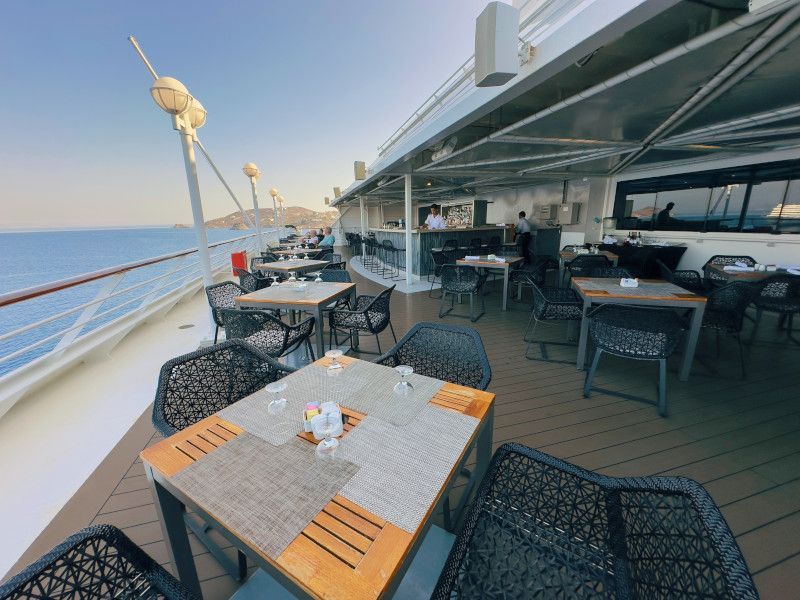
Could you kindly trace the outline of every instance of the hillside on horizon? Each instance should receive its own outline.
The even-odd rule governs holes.
[[[302,207],[294,206],[286,206],[284,219],[285,225],[295,225],[298,229],[319,228],[329,225],[339,217],[339,210],[316,211]],[[246,230],[248,228],[244,221],[240,212],[236,211],[226,216],[205,221],[208,228],[219,229]],[[274,212],[272,208],[261,207],[260,210],[262,227],[274,227]],[[253,208],[245,211],[250,219],[255,221]],[[190,225],[176,224],[176,228],[190,227]]]

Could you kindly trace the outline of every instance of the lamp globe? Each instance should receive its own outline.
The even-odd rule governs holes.
[[[192,98],[187,89],[180,81],[171,77],[165,76],[157,78],[150,90],[151,94],[155,102],[161,109],[170,114],[175,115],[181,115],[189,109]]]
[[[253,162],[249,162],[244,165],[243,170],[244,174],[248,177],[258,179],[261,173],[257,166]]]

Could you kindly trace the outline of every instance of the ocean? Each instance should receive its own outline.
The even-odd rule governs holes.
[[[194,230],[166,227],[120,228],[0,232],[0,294],[42,284],[109,267],[196,247]],[[55,313],[91,300],[104,284],[102,280],[65,290],[43,297],[0,308],[0,336],[24,325],[46,318]],[[26,333],[0,341],[0,376],[53,348],[59,337],[5,362],[3,358],[29,344],[39,341],[68,327],[76,320],[76,313]],[[110,312],[85,330],[87,331],[122,314],[138,305],[136,301],[115,311],[111,309],[146,292],[146,287],[120,296],[102,305],[100,312]],[[127,287],[166,272],[171,262],[146,268],[127,274],[121,286]],[[208,229],[209,243],[245,236],[247,231]]]

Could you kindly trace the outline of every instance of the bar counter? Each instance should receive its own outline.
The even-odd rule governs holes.
[[[502,243],[510,242],[513,226],[500,227],[496,226],[462,227],[435,230],[423,229],[412,229],[412,254],[413,260],[412,273],[421,277],[427,276],[432,270],[430,256],[431,249],[442,247],[446,240],[455,240],[459,246],[468,246],[473,238],[481,238],[483,243],[487,244],[492,236],[499,236]],[[405,229],[397,228],[370,228],[369,232],[374,233],[377,241],[389,240],[396,248],[405,249]],[[405,269],[405,252],[399,252],[400,269]]]

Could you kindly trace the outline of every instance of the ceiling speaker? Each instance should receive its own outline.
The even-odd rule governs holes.
[[[475,45],[475,83],[477,87],[502,86],[518,74],[519,64],[518,48],[519,42],[519,11],[512,6],[501,2],[495,1],[489,3],[476,20]]]
[[[354,172],[355,180],[362,180],[366,179],[366,165],[364,161],[354,161]]]
[[[339,198],[341,195],[341,191],[340,187],[335,187],[333,188],[334,196],[335,198]]]

